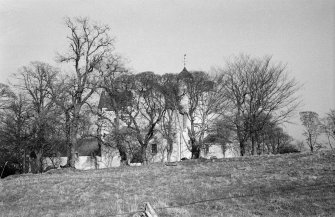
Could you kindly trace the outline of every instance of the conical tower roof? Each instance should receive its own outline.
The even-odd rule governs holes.
[[[182,71],[179,73],[186,73],[184,72],[188,73],[189,72],[185,66]]]

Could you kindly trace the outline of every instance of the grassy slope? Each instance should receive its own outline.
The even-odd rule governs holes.
[[[295,154],[282,156],[235,158],[237,159],[224,159],[213,162],[190,161],[182,162],[175,166],[167,166],[160,164],[151,165],[144,167],[118,168],[92,171],[56,171],[52,174],[30,175],[4,179],[0,185],[3,189],[0,194],[0,216],[113,216],[118,213],[132,212],[141,209],[144,202],[149,201],[160,216],[322,216],[335,216],[335,152],[322,152],[315,154]],[[222,197],[222,200],[217,200],[195,203],[194,202]]]

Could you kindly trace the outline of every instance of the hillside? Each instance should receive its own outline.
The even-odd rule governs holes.
[[[141,209],[144,202],[149,202],[160,216],[324,216],[335,216],[335,152],[328,151],[314,154],[295,154],[276,156],[250,157],[230,159],[221,159],[214,161],[197,161],[193,160],[181,162],[176,166],[166,166],[162,164],[157,164],[141,167],[114,168],[91,171],[61,170],[52,171],[48,174],[34,175],[24,175],[17,177],[8,177],[0,182],[0,216],[132,216],[136,211]]]

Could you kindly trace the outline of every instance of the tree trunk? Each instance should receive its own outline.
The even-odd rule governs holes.
[[[75,168],[75,147],[77,143],[77,139],[78,138],[70,136],[72,137],[72,138],[69,144],[69,150],[68,155],[67,166],[74,168]]]
[[[222,153],[224,158],[226,157],[226,153],[227,147],[226,143],[222,143],[221,146]]]
[[[192,149],[191,150],[192,154],[191,159],[199,159],[200,157],[200,148],[197,146],[192,146]]]
[[[167,139],[168,146],[167,153],[167,161],[170,162],[171,162],[171,158],[173,150],[173,140],[171,139]]]
[[[27,173],[26,164],[26,149],[24,149],[23,163],[23,173]]]
[[[68,157],[66,166],[70,166],[71,164],[72,158],[74,155],[72,156],[71,153],[75,151],[70,151],[74,148],[71,147],[73,147],[71,139],[71,133],[72,129],[71,124],[70,110],[64,108],[65,120],[65,133],[67,149],[67,157]]]
[[[240,141],[240,155],[243,156],[245,155],[245,145],[243,141]]]
[[[192,154],[191,159],[199,159],[200,157],[200,147],[197,145],[196,144],[195,139],[191,139],[191,152]]]
[[[191,159],[198,159],[200,156],[200,147],[198,143],[197,145],[195,134],[194,120],[193,113],[190,112],[190,129],[188,129],[188,133],[190,141],[191,149]]]
[[[123,166],[129,166],[128,161],[127,153],[124,147],[119,147],[118,150],[119,150],[120,160],[120,165]]]
[[[204,156],[207,157],[207,154],[208,156],[210,146],[205,144],[204,151]]]
[[[261,155],[262,154],[261,143],[259,140],[259,138],[257,134],[255,136],[255,141],[257,148],[256,152],[257,150],[257,155]]]
[[[171,162],[171,160],[172,152],[167,152],[167,162]]]
[[[116,146],[119,152],[120,158],[120,165],[123,166],[129,166],[128,158],[127,153],[127,151],[123,144],[123,136],[121,135],[120,128],[120,122],[119,113],[118,111],[114,111],[115,115],[114,123],[115,125],[115,130]]]
[[[309,138],[309,144],[311,152],[315,151],[314,150],[314,148],[312,142],[312,136],[310,133]]]
[[[251,139],[251,149],[252,147],[251,151],[251,155],[255,155],[255,142],[253,136]]]
[[[266,153],[265,152],[265,145],[264,138],[262,135],[262,142],[261,140],[262,146],[262,154]]]
[[[43,171],[43,166],[42,162],[43,160],[42,155],[42,151],[35,151],[36,157],[35,162],[36,168],[36,172],[38,173],[42,173]]]
[[[167,131],[167,135],[165,135],[165,137],[167,141],[167,161],[170,162],[171,162],[171,158],[173,150],[173,145],[176,134],[175,133],[175,129],[173,127],[174,115],[175,111],[173,110],[167,110],[168,118]]]
[[[257,155],[261,155],[262,154],[261,143],[259,142],[257,142]]]
[[[239,120],[240,114],[240,107],[238,106],[237,122],[236,126],[237,136],[239,142],[240,150],[240,155],[243,156],[245,155],[245,146],[243,134],[243,131],[240,126],[241,126],[241,121]]]
[[[79,118],[80,118],[79,114],[79,110],[75,108],[74,111],[73,120],[71,124],[70,131],[70,137],[69,150],[68,157],[67,166],[74,168],[75,168],[76,154],[76,150],[78,141],[77,137],[78,131]]]
[[[275,152],[275,154],[278,154],[279,152],[280,144],[280,140],[278,136],[277,141],[277,146]]]
[[[141,156],[143,164],[146,165],[148,164],[146,153],[147,148],[147,144],[142,144],[141,149]]]

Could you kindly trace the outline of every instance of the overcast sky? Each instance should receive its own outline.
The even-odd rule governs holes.
[[[322,116],[331,108],[335,107],[335,1],[327,0],[296,0],[292,1],[276,0],[210,0],[139,0],[125,1],[101,0],[97,1],[81,0],[0,0],[0,67],[0,82],[7,82],[10,74],[15,73],[20,66],[27,65],[31,61],[37,60],[55,64],[55,54],[66,50],[66,37],[68,33],[63,21],[63,17],[87,16],[91,19],[110,26],[113,34],[116,38],[116,51],[128,59],[128,65],[136,72],[149,70],[158,73],[172,72],[177,73],[183,69],[183,54],[187,53],[187,69],[208,70],[213,66],[224,66],[226,60],[233,56],[242,53],[257,57],[272,55],[275,62],[282,62],[287,64],[287,70],[290,76],[295,78],[304,85],[299,94],[302,96],[303,106],[299,109],[316,111]],[[287,126],[287,131],[296,138],[301,138],[302,129],[300,125],[298,115],[292,120],[297,124]]]

